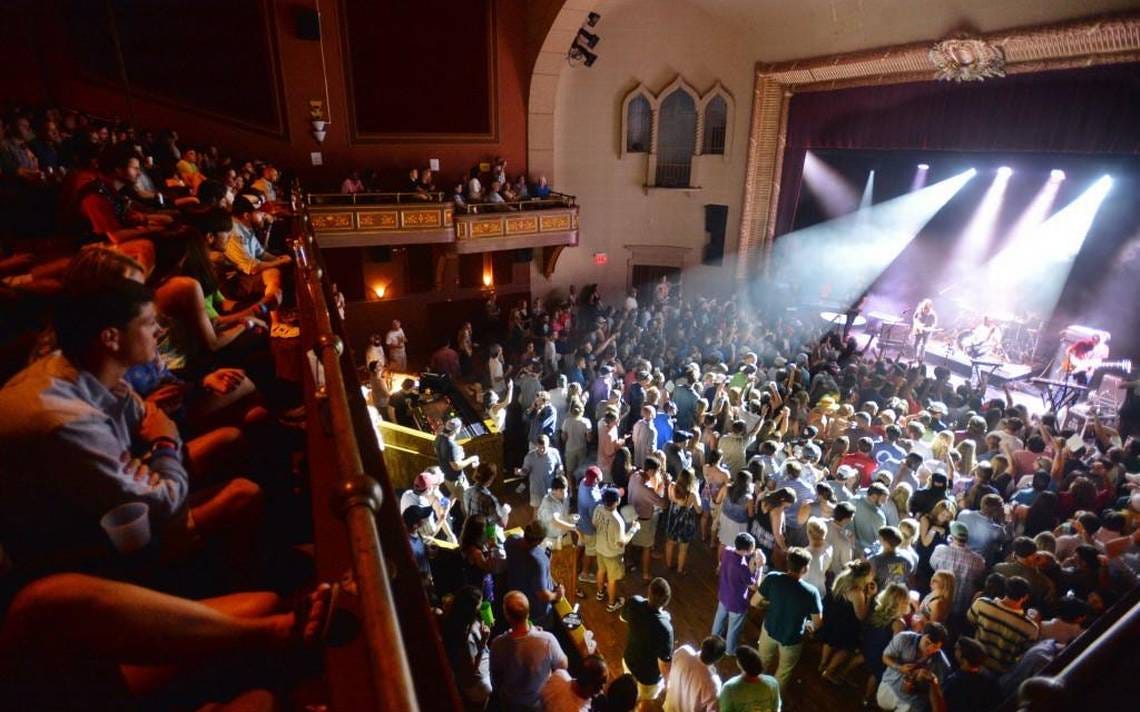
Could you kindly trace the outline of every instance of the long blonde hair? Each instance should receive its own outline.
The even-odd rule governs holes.
[[[932,585],[936,581],[940,581],[942,585],[944,595],[948,600],[953,600],[956,587],[956,579],[955,574],[950,570],[940,569],[932,575],[931,580]]]
[[[947,456],[948,451],[954,447],[954,433],[949,430],[938,432],[931,445],[932,454],[935,459],[944,460]]]
[[[961,457],[960,467],[960,471],[968,473],[973,471],[976,461],[976,442],[971,439],[966,439],[957,445],[957,450]]]
[[[909,510],[909,501],[913,492],[912,486],[906,482],[899,482],[890,493],[890,499],[895,505],[899,515],[900,519],[908,514]]]
[[[909,593],[907,587],[898,583],[891,583],[878,593],[875,599],[875,607],[871,617],[871,625],[875,627],[885,627],[890,625],[892,621],[902,615],[903,604],[908,602]]]

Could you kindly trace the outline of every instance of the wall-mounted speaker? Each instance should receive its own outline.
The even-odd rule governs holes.
[[[295,34],[298,39],[314,41],[320,40],[320,28],[319,15],[316,9],[311,8],[297,7],[295,14]]]

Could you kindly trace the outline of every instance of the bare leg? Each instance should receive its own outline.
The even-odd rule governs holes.
[[[245,447],[242,431],[235,427],[222,427],[207,432],[187,442],[186,447],[187,462],[194,488],[223,481],[225,477],[224,473],[234,472],[243,458]]]
[[[270,305],[271,311],[270,315],[272,323],[276,324],[278,319],[276,307],[281,304],[283,293],[281,283],[281,272],[276,268],[269,268],[261,272],[263,282],[265,286],[263,300],[265,303]]]
[[[687,552],[690,545],[686,542],[679,542],[679,548],[677,572],[684,575],[687,558]]]
[[[642,547],[641,563],[642,565],[642,577],[643,581],[650,581],[652,578],[650,572],[651,546]]]
[[[223,654],[281,651],[296,643],[293,613],[245,617],[227,612],[251,613],[265,605],[264,598],[245,599],[228,597],[214,601],[212,606],[125,583],[110,581],[79,574],[61,574],[43,578],[25,587],[14,600],[0,632],[0,649],[6,656],[82,657],[95,657],[136,665],[195,664]],[[316,633],[317,622],[309,620],[310,636]],[[313,613],[323,615],[320,605],[313,605]]]
[[[665,561],[667,569],[672,569],[673,567],[674,552],[676,541],[667,538],[665,546]]]

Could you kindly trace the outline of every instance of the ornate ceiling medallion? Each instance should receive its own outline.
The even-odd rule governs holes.
[[[963,38],[953,38],[936,43],[929,52],[930,59],[937,69],[936,78],[946,81],[981,81],[988,78],[1005,76],[1005,57],[1002,49],[981,39]]]

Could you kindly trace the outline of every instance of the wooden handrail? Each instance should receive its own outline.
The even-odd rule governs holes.
[[[336,453],[338,476],[334,506],[345,523],[362,621],[362,629],[371,664],[369,676],[378,710],[412,711],[419,709],[403,641],[375,519],[381,505],[381,490],[376,480],[365,473],[349,407],[346,385],[340,363],[343,342],[333,329],[321,282],[322,272],[309,249],[313,237],[306,216],[296,217],[294,251],[297,262],[298,289],[304,289],[314,315],[318,356],[324,371],[325,384],[323,394],[327,406]]]
[[[486,202],[468,203],[462,206],[456,206],[456,215],[493,213],[513,209],[517,211],[528,210],[539,210],[576,207],[576,196],[551,192],[551,198],[532,198],[524,200],[499,202],[499,203]]]
[[[1082,691],[1104,683],[1103,675],[1110,661],[1118,660],[1121,655],[1135,654],[1140,636],[1140,586],[1136,586],[1100,617],[1041,671],[1021,684],[1014,703],[1008,700],[1002,709],[1015,709],[1021,712],[1050,712],[1075,708]]]

